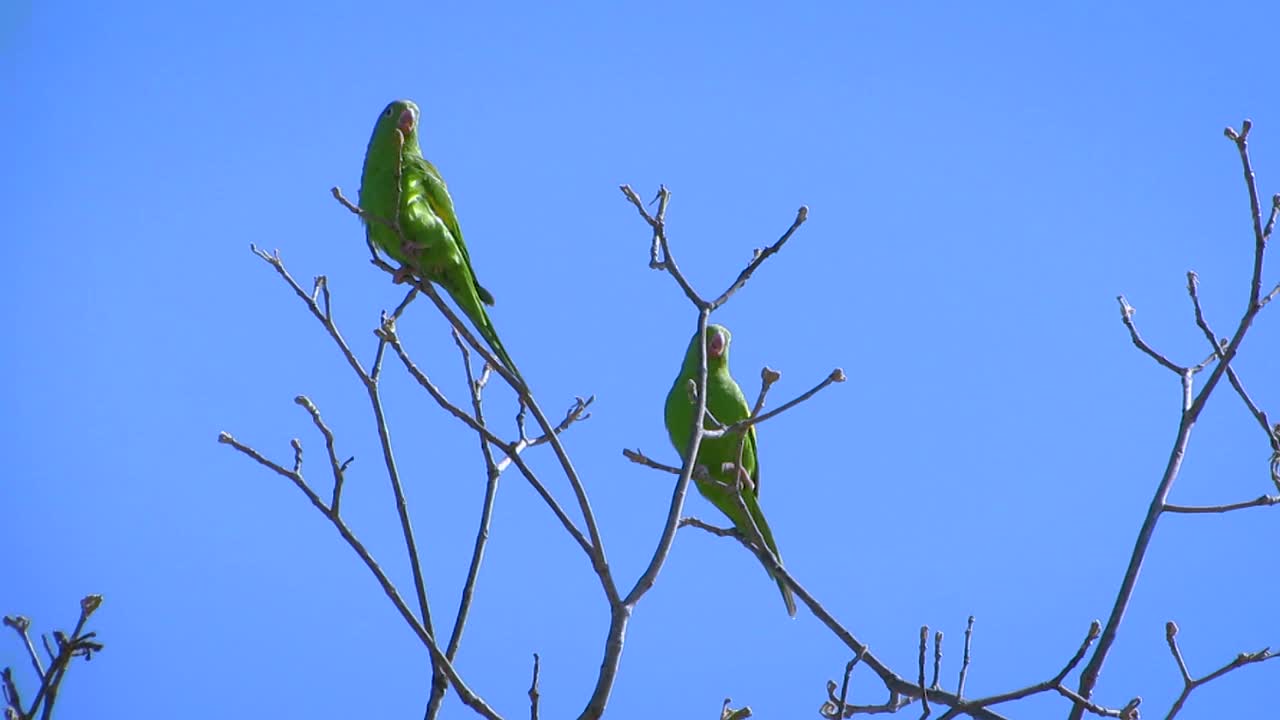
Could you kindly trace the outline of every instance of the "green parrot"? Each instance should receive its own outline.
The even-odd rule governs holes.
[[[758,504],[759,480],[756,427],[747,427],[745,443],[740,433],[716,438],[703,437],[696,462],[708,471],[707,479],[695,479],[698,490],[733,522],[736,529],[758,545],[755,531],[732,495],[740,485],[742,505],[746,507],[767,548],[781,563],[781,558],[770,529]],[[751,411],[745,396],[728,371],[728,353],[731,335],[722,325],[708,325],[706,335],[707,381],[708,385],[706,429],[726,427],[749,417]],[[701,359],[700,334],[695,333],[689,344],[681,369],[666,399],[665,421],[671,442],[682,456],[687,452],[692,433],[696,404],[695,386],[699,378]],[[789,615],[795,617],[796,605],[791,591],[782,580],[777,580]],[[742,483],[735,483],[733,466],[726,471],[725,464],[738,465],[740,447]]]
[[[402,265],[395,278],[400,283],[412,274],[443,287],[510,371],[524,382],[497,335],[483,305],[494,304],[493,296],[476,280],[446,184],[437,169],[422,156],[418,132],[420,113],[418,106],[410,100],[395,100],[383,110],[376,123],[366,151],[359,195],[359,206],[373,217],[399,223],[404,241],[389,227],[375,220],[365,222],[368,240]]]

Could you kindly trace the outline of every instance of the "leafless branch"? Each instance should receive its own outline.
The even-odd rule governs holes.
[[[675,475],[679,476],[682,469],[660,463],[651,459],[638,450],[623,449],[623,455],[632,462]]]
[[[1181,376],[1187,374],[1187,369],[1176,364],[1154,349],[1142,339],[1133,321],[1132,316],[1137,310],[1129,304],[1124,296],[1120,295],[1117,300],[1121,307],[1122,319],[1125,326],[1129,331],[1133,344],[1164,367]]]
[[[942,647],[943,635],[942,631],[937,631],[934,636],[934,658],[932,680],[930,688],[935,690],[940,688],[939,678],[943,656]]]
[[[920,720],[925,720],[931,713],[928,698],[929,694],[925,684],[925,674],[928,640],[929,634],[927,625],[921,627],[920,633],[918,659],[918,679],[917,683],[922,707],[922,714]]]
[[[843,718],[846,707],[846,702],[850,677],[855,666],[860,659],[860,656],[856,656],[846,664],[840,688],[840,694],[837,702],[834,708],[834,712],[829,714],[825,712],[821,713],[828,717]],[[834,683],[829,683],[829,685],[834,685]]]
[[[844,382],[846,377],[840,368],[835,368],[829,375],[808,391],[775,409],[760,415],[752,415],[745,419],[718,430],[706,430],[706,437],[713,438],[742,432],[746,427],[757,425],[781,414],[809,399],[831,384]],[[758,405],[763,404],[763,398],[766,391],[763,387]]]
[[[1251,653],[1241,653],[1232,660],[1218,669],[1199,679],[1193,679],[1184,660],[1176,639],[1179,627],[1170,620],[1166,625],[1166,639],[1184,682],[1183,689],[1166,716],[1166,720],[1171,720],[1179,713],[1190,695],[1195,689],[1232,671],[1248,665],[1265,661],[1278,656],[1267,648]]]
[[[897,674],[870,652],[866,645],[859,641],[777,562],[772,553],[763,552],[742,533],[735,530],[720,528],[693,518],[682,518],[681,525],[699,528],[717,536],[733,538],[752,551],[775,577],[784,581],[817,618],[822,622],[878,676],[890,693],[890,699],[886,704],[868,706],[850,705],[844,716],[849,717],[855,714],[871,714],[896,711],[920,698],[922,694],[918,683],[907,679]],[[964,703],[958,696],[944,691],[929,689],[929,697],[932,702],[951,707]],[[965,711],[981,720],[999,720],[1002,716],[980,705]]]
[[[1206,514],[1223,513],[1247,508],[1269,506],[1280,504],[1280,496],[1263,495],[1252,500],[1236,503],[1212,506],[1187,506],[1168,504],[1164,506],[1164,512],[1190,514]]]
[[[534,653],[533,675],[531,685],[528,692],[531,706],[531,720],[538,720],[539,714],[539,701],[540,695],[538,685],[540,669],[540,659],[538,654]]]
[[[1053,690],[1077,704],[1083,702],[1089,712],[1104,717],[1124,718],[1124,710],[1101,707],[1085,700],[1063,685],[1065,678],[1083,659],[1089,647],[1101,634],[1101,623],[1094,621],[1080,647],[1063,668],[1053,678],[1016,690],[954,704],[939,720],[949,720],[962,714],[971,713],[975,709],[1008,702]]]
[[[436,642],[434,637],[409,607],[395,586],[367,549],[341,517],[331,511],[306,482],[300,468],[292,470],[268,459],[255,449],[237,440],[227,432],[221,432],[218,438],[219,443],[228,445],[279,475],[291,481],[321,514],[327,518],[347,544],[366,565],[385,594],[409,626],[431,653],[434,659],[434,665],[444,671],[466,705],[490,720],[499,720],[500,716],[466,685]]]
[[[568,516],[552,494],[516,452],[516,445],[505,442],[470,415],[450,402],[409,356],[403,347],[395,330],[394,324],[385,324],[378,332],[391,346],[408,372],[428,393],[439,406],[480,434],[487,441],[504,452],[557,517],[562,525],[594,563],[595,553],[591,543]]]
[[[102,595],[90,594],[81,599],[79,617],[73,631],[69,635],[55,629],[52,634],[57,647],[56,652],[44,637],[46,650],[50,656],[50,666],[45,670],[28,632],[31,623],[25,616],[4,616],[3,624],[14,629],[23,640],[35,670],[39,686],[28,708],[24,710],[21,696],[11,668],[7,667],[0,671],[0,684],[5,700],[5,716],[27,720],[37,717],[46,720],[50,718],[63,682],[74,658],[82,657],[89,662],[93,654],[102,650],[105,646],[96,640],[96,632],[84,632],[89,619],[102,603]]]
[[[1215,339],[1200,310],[1194,280],[1189,283],[1193,300],[1197,305],[1198,323],[1215,349],[1218,361],[1197,393],[1191,398],[1191,371],[1183,371],[1183,411],[1168,461],[1141,527],[1113,607],[1096,648],[1081,674],[1078,695],[1086,701],[1091,695],[1129,603],[1158,519],[1168,507],[1167,500],[1185,454],[1192,428],[1220,380],[1227,372],[1255,317],[1265,304],[1261,292],[1261,280],[1267,239],[1275,223],[1269,219],[1265,227],[1261,217],[1259,197],[1247,145],[1247,139],[1252,123],[1245,119],[1240,132],[1228,127],[1224,133],[1237,147],[1249,196],[1254,234],[1254,250],[1248,302],[1231,337],[1224,345]],[[1161,357],[1142,342],[1131,320],[1132,309],[1121,296],[1122,316],[1136,346],[1159,361]],[[1088,708],[1077,700],[1069,716],[1070,720],[1080,720]],[[1175,371],[1181,370],[1166,359],[1161,364]],[[1280,205],[1280,199],[1273,198],[1273,209]]]
[[[479,434],[479,444],[486,471],[486,487],[482,503],[478,530],[473,545],[473,551],[450,638],[445,653],[451,662],[455,659],[470,609],[489,534],[491,518],[500,476],[489,444],[483,434]],[[474,378],[468,348],[455,331],[452,335],[461,356],[476,422],[481,426],[485,426],[481,395],[483,385]],[[447,686],[434,681],[425,716],[429,720],[438,716]]]
[[[336,453],[334,435],[322,418],[318,409],[310,399],[303,395],[295,396],[295,403],[307,410],[317,428],[325,439],[326,448],[334,481],[332,497],[330,503],[330,508],[334,514],[339,514],[342,487],[347,463],[340,462]]]
[[[711,309],[714,310],[724,305],[730,298],[734,294],[743,287],[752,275],[769,257],[778,252],[802,224],[807,220],[808,212],[807,206],[801,206],[797,211],[796,217],[791,225],[775,243],[763,249],[755,251],[753,259],[739,275],[737,279],[715,300],[711,304]]]
[[[670,192],[665,186],[661,186],[658,192],[657,199],[659,206],[656,215],[649,214],[640,198],[630,186],[625,184],[619,187],[624,195],[633,205],[653,230],[650,268],[665,270],[672,276],[690,301],[700,310],[709,308],[709,304],[698,295],[681,272],[670,250],[665,231],[665,213],[670,196]],[[658,250],[662,259],[658,260]]]
[[[957,698],[963,698],[964,688],[971,659],[970,651],[975,619],[971,614],[968,618],[964,635],[964,646],[962,664],[959,673],[956,694]]]
[[[29,634],[30,620],[24,616],[4,616],[3,624],[14,629],[22,639],[26,648],[36,674],[42,682],[46,674],[38,652],[34,646]]]
[[[1274,434],[1267,414],[1256,405],[1245,389],[1234,367],[1227,366],[1226,372],[1229,382],[1262,428],[1273,451],[1280,451],[1280,439]],[[1198,278],[1195,272],[1188,272],[1188,290],[1193,303],[1196,324],[1203,332],[1214,350],[1216,358],[1222,360],[1223,352],[1228,343],[1226,339],[1217,339],[1204,316],[1198,293]],[[1274,225],[1277,207],[1273,206],[1272,216],[1268,222],[1267,236]]]

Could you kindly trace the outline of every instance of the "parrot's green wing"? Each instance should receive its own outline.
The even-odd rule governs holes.
[[[461,236],[446,187],[434,167],[418,154],[407,156],[404,163],[406,208],[401,220],[406,233],[421,246],[413,264],[428,279],[442,286],[468,317],[505,366],[519,378],[519,372],[501,342],[484,308],[484,304],[492,304],[493,298],[476,280],[467,250]]]
[[[456,241],[463,263],[466,267],[479,299],[486,305],[493,306],[494,300],[493,295],[475,280],[472,263],[457,220],[452,201],[445,182],[435,166],[420,155],[409,160],[419,166],[424,179],[425,200],[435,214],[440,219]]]
[[[756,428],[751,425],[745,434],[702,439],[696,463],[707,468],[709,479],[695,481],[699,491],[731,520],[737,529],[756,544],[763,543],[780,563],[781,558],[771,531],[758,504],[759,476]],[[740,388],[729,373],[727,359],[730,334],[722,326],[712,325],[707,328],[708,413],[726,427],[750,416],[750,408]],[[682,456],[687,452],[693,428],[693,417],[696,407],[690,392],[690,382],[697,380],[701,358],[699,335],[694,333],[681,370],[666,400],[665,417],[670,440]],[[784,582],[775,578],[790,615],[794,617],[796,610],[793,595]],[[739,482],[734,471],[724,472],[726,463],[740,469],[750,480]],[[703,427],[711,429],[716,426],[709,418]]]

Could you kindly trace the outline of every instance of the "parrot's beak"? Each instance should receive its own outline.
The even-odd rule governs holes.
[[[406,108],[401,114],[399,120],[398,127],[405,136],[407,136],[412,133],[415,121],[414,114],[411,109]]]
[[[713,334],[708,343],[708,358],[718,358],[723,354],[725,347],[724,337],[718,333]]]

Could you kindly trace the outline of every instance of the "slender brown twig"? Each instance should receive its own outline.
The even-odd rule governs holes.
[[[1257,314],[1262,308],[1261,281],[1267,238],[1275,222],[1263,224],[1256,182],[1247,147],[1247,137],[1252,125],[1250,120],[1245,120],[1239,133],[1228,127],[1223,133],[1236,144],[1249,196],[1254,234],[1254,249],[1248,301],[1234,332],[1225,346],[1213,340],[1212,331],[1207,336],[1214,345],[1218,361],[1198,392],[1191,396],[1191,370],[1183,370],[1183,411],[1167,464],[1143,521],[1112,609],[1097,646],[1081,674],[1078,690],[1079,697],[1085,701],[1091,696],[1131,598],[1158,519],[1167,508],[1167,500],[1185,454],[1192,428],[1220,380],[1226,373]],[[1135,344],[1160,362],[1162,357],[1140,340],[1131,320],[1132,308],[1121,298],[1122,316]],[[1080,720],[1088,707],[1076,700],[1069,720]],[[1178,367],[1166,359],[1161,364],[1178,372]],[[1280,204],[1280,200],[1273,200],[1273,208]]]
[[[971,644],[975,620],[975,616],[971,615],[968,618],[964,635],[964,645],[962,663],[959,673],[956,694],[957,698],[963,698],[964,692],[964,688],[971,659]]]
[[[266,468],[291,481],[321,514],[328,519],[346,543],[366,565],[385,594],[420,640],[428,649],[434,659],[434,666],[442,669],[458,692],[464,704],[490,720],[499,720],[500,716],[467,686],[437,643],[433,635],[414,613],[372,555],[340,516],[336,515],[312,489],[305,480],[299,465],[295,464],[295,469],[289,469],[267,458],[255,449],[237,440],[227,432],[221,432],[218,438],[219,442],[230,446]],[[295,448],[301,446],[294,440]]]
[[[1244,666],[1265,661],[1278,656],[1267,648],[1251,653],[1241,653],[1229,662],[1202,678],[1194,679],[1189,671],[1176,639],[1179,627],[1170,620],[1166,625],[1166,638],[1171,653],[1175,660],[1184,683],[1184,687],[1166,715],[1166,720],[1170,720],[1178,714],[1193,691],[1203,685]]]
[[[777,253],[807,219],[808,215],[808,206],[801,206],[797,211],[796,218],[790,226],[776,242],[762,250],[757,250],[752,260],[741,272],[735,281],[715,300],[711,302],[711,309],[714,310],[724,305],[736,292],[742,288],[757,269],[771,256]]]
[[[533,673],[531,685],[528,691],[528,695],[530,699],[531,711],[531,720],[538,720],[539,714],[539,702],[540,696],[539,687],[540,659],[538,654],[534,652],[533,657],[534,661],[533,668]]]
[[[1164,512],[1188,514],[1212,514],[1229,512],[1246,508],[1270,506],[1280,504],[1280,496],[1261,495],[1253,500],[1229,504],[1210,506],[1187,506],[1168,504],[1164,506]]]
[[[492,513],[500,476],[489,443],[482,434],[478,434],[481,453],[486,469],[486,485],[481,507],[480,519],[471,558],[450,637],[444,653],[451,663],[456,657],[473,598],[488,539]],[[477,381],[472,370],[469,350],[455,331],[452,336],[461,356],[476,422],[481,426],[485,425],[481,396],[482,384]],[[438,715],[448,685],[433,683],[425,715],[426,720],[430,720]]]
[[[42,635],[46,651],[51,658],[47,671],[43,666],[28,633],[31,621],[23,616],[4,616],[3,624],[14,629],[24,641],[37,676],[39,686],[27,710],[23,710],[23,702],[11,669],[7,667],[0,671],[0,684],[5,700],[5,717],[30,720],[38,716],[43,720],[51,718],[62,684],[75,657],[83,657],[87,662],[95,652],[103,651],[104,645],[96,640],[96,632],[85,632],[87,621],[102,604],[102,595],[90,594],[81,599],[79,617],[73,631],[69,634],[56,630],[52,633],[57,649],[53,649],[46,637]]]
[[[922,707],[922,712],[920,720],[924,720],[931,714],[931,710],[929,706],[929,695],[928,690],[925,684],[925,672],[929,630],[927,625],[921,626],[919,642],[918,663],[918,679],[917,684]]]

